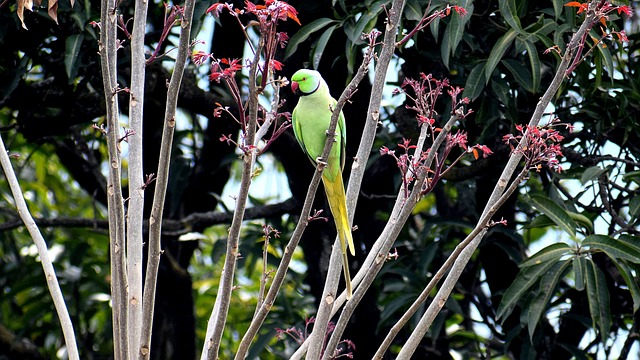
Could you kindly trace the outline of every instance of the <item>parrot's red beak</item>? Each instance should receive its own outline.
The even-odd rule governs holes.
[[[293,93],[295,94],[299,94],[299,87],[298,82],[294,81],[292,81],[291,84],[291,88]]]

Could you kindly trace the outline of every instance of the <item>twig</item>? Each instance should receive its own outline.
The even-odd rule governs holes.
[[[37,248],[49,291],[51,295],[60,323],[65,341],[68,357],[72,360],[79,360],[79,354],[73,327],[68,311],[48,250],[47,245],[38,227],[32,217],[26,203],[18,181],[3,141],[0,136],[0,162],[13,195],[18,212]]]
[[[177,101],[186,63],[189,56],[190,37],[195,0],[186,0],[181,25],[180,37],[175,65],[168,88],[162,139],[153,201],[149,223],[149,240],[147,266],[143,296],[142,334],[140,343],[139,360],[148,359],[150,349],[158,268],[160,259],[162,253],[160,241],[162,230],[162,219],[169,173],[173,136],[175,129]]]

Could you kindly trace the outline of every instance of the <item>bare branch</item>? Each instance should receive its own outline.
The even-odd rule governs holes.
[[[48,251],[47,245],[39,229],[33,219],[26,203],[7,151],[1,136],[0,138],[0,162],[14,198],[18,212],[37,248],[49,291],[51,295],[61,326],[67,349],[68,356],[72,360],[79,360],[79,354],[73,327],[65,301]]]

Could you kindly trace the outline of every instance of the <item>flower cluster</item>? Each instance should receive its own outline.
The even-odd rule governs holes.
[[[510,146],[512,152],[521,153],[525,159],[525,166],[530,170],[535,170],[539,172],[543,164],[559,173],[563,170],[559,163],[558,157],[563,157],[560,144],[564,138],[555,128],[559,126],[563,126],[571,132],[573,131],[572,125],[559,123],[557,119],[546,125],[534,127],[530,126],[516,125],[516,129],[519,133],[518,135],[508,134],[503,137],[503,141]]]
[[[583,55],[585,44],[589,36],[590,31],[586,31],[580,40],[576,53],[571,64],[567,69],[566,74],[570,74],[592,51],[606,39],[612,39],[615,34],[619,42],[629,42],[625,30],[619,31],[613,29],[605,30],[611,13],[616,12],[620,15],[623,14],[627,17],[633,16],[632,8],[627,5],[623,5],[617,6],[608,1],[601,1],[592,9],[589,8],[589,2],[583,3],[572,1],[565,4],[568,7],[578,7],[578,13],[593,11],[595,15],[595,22],[589,23],[590,29],[599,21],[603,27],[601,30],[602,35],[599,39],[593,38],[594,45]],[[546,50],[545,53],[554,50],[559,53],[557,46],[555,46]]]
[[[454,133],[446,133],[443,148],[431,148],[423,151],[424,140],[419,140],[418,145],[412,145],[410,140],[405,139],[397,145],[403,152],[398,155],[395,150],[391,150],[384,145],[380,150],[381,155],[389,155],[395,159],[401,174],[405,198],[408,197],[410,189],[422,175],[426,176],[426,181],[421,185],[420,194],[423,195],[430,192],[438,181],[444,174],[467,154],[473,154],[474,158],[478,159],[481,153],[484,158],[493,153],[487,146],[478,144],[469,147],[466,132],[459,130]],[[451,104],[451,115],[456,120],[462,120],[472,113],[472,110],[465,110],[465,106],[471,102],[468,98],[460,98],[463,88],[452,86],[447,79],[441,80],[433,78],[431,74],[427,75],[422,73],[419,80],[408,78],[404,80],[401,89],[397,89],[395,93],[404,93],[410,101],[405,107],[416,112],[416,119],[421,128],[428,130],[428,135],[435,139],[435,135],[443,130],[436,125],[438,114],[435,109],[438,99],[446,92]],[[446,160],[451,152],[457,146],[464,151],[445,169]],[[435,152],[432,163],[428,163],[431,152]]]
[[[290,37],[284,32],[277,32],[277,26],[279,21],[286,21],[290,19],[301,25],[297,15],[297,10],[286,2],[275,0],[266,0],[264,5],[257,5],[249,1],[245,1],[245,8],[241,10],[233,8],[233,4],[225,3],[217,3],[208,8],[206,12],[219,16],[223,10],[227,10],[231,15],[235,17],[246,34],[246,28],[240,20],[240,15],[249,14],[256,17],[260,33],[264,40],[263,55],[265,62],[261,65],[260,69],[263,75],[263,79],[262,88],[266,85],[267,74],[273,70],[280,71],[284,65],[274,57],[278,48],[284,48]]]

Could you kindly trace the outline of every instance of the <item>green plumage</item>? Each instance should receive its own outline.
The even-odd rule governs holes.
[[[292,89],[301,95],[299,101],[292,114],[292,120],[294,133],[301,147],[315,166],[317,159],[322,155],[331,119],[332,111],[336,104],[336,100],[331,97],[328,86],[317,71],[309,70],[299,70],[292,77]],[[322,177],[327,197],[340,239],[343,256],[343,266],[347,288],[347,299],[352,295],[347,255],[347,247],[353,256],[355,252],[346,207],[346,199],[342,175],[345,159],[346,126],[344,117],[341,111],[337,125],[335,142],[332,148]]]

